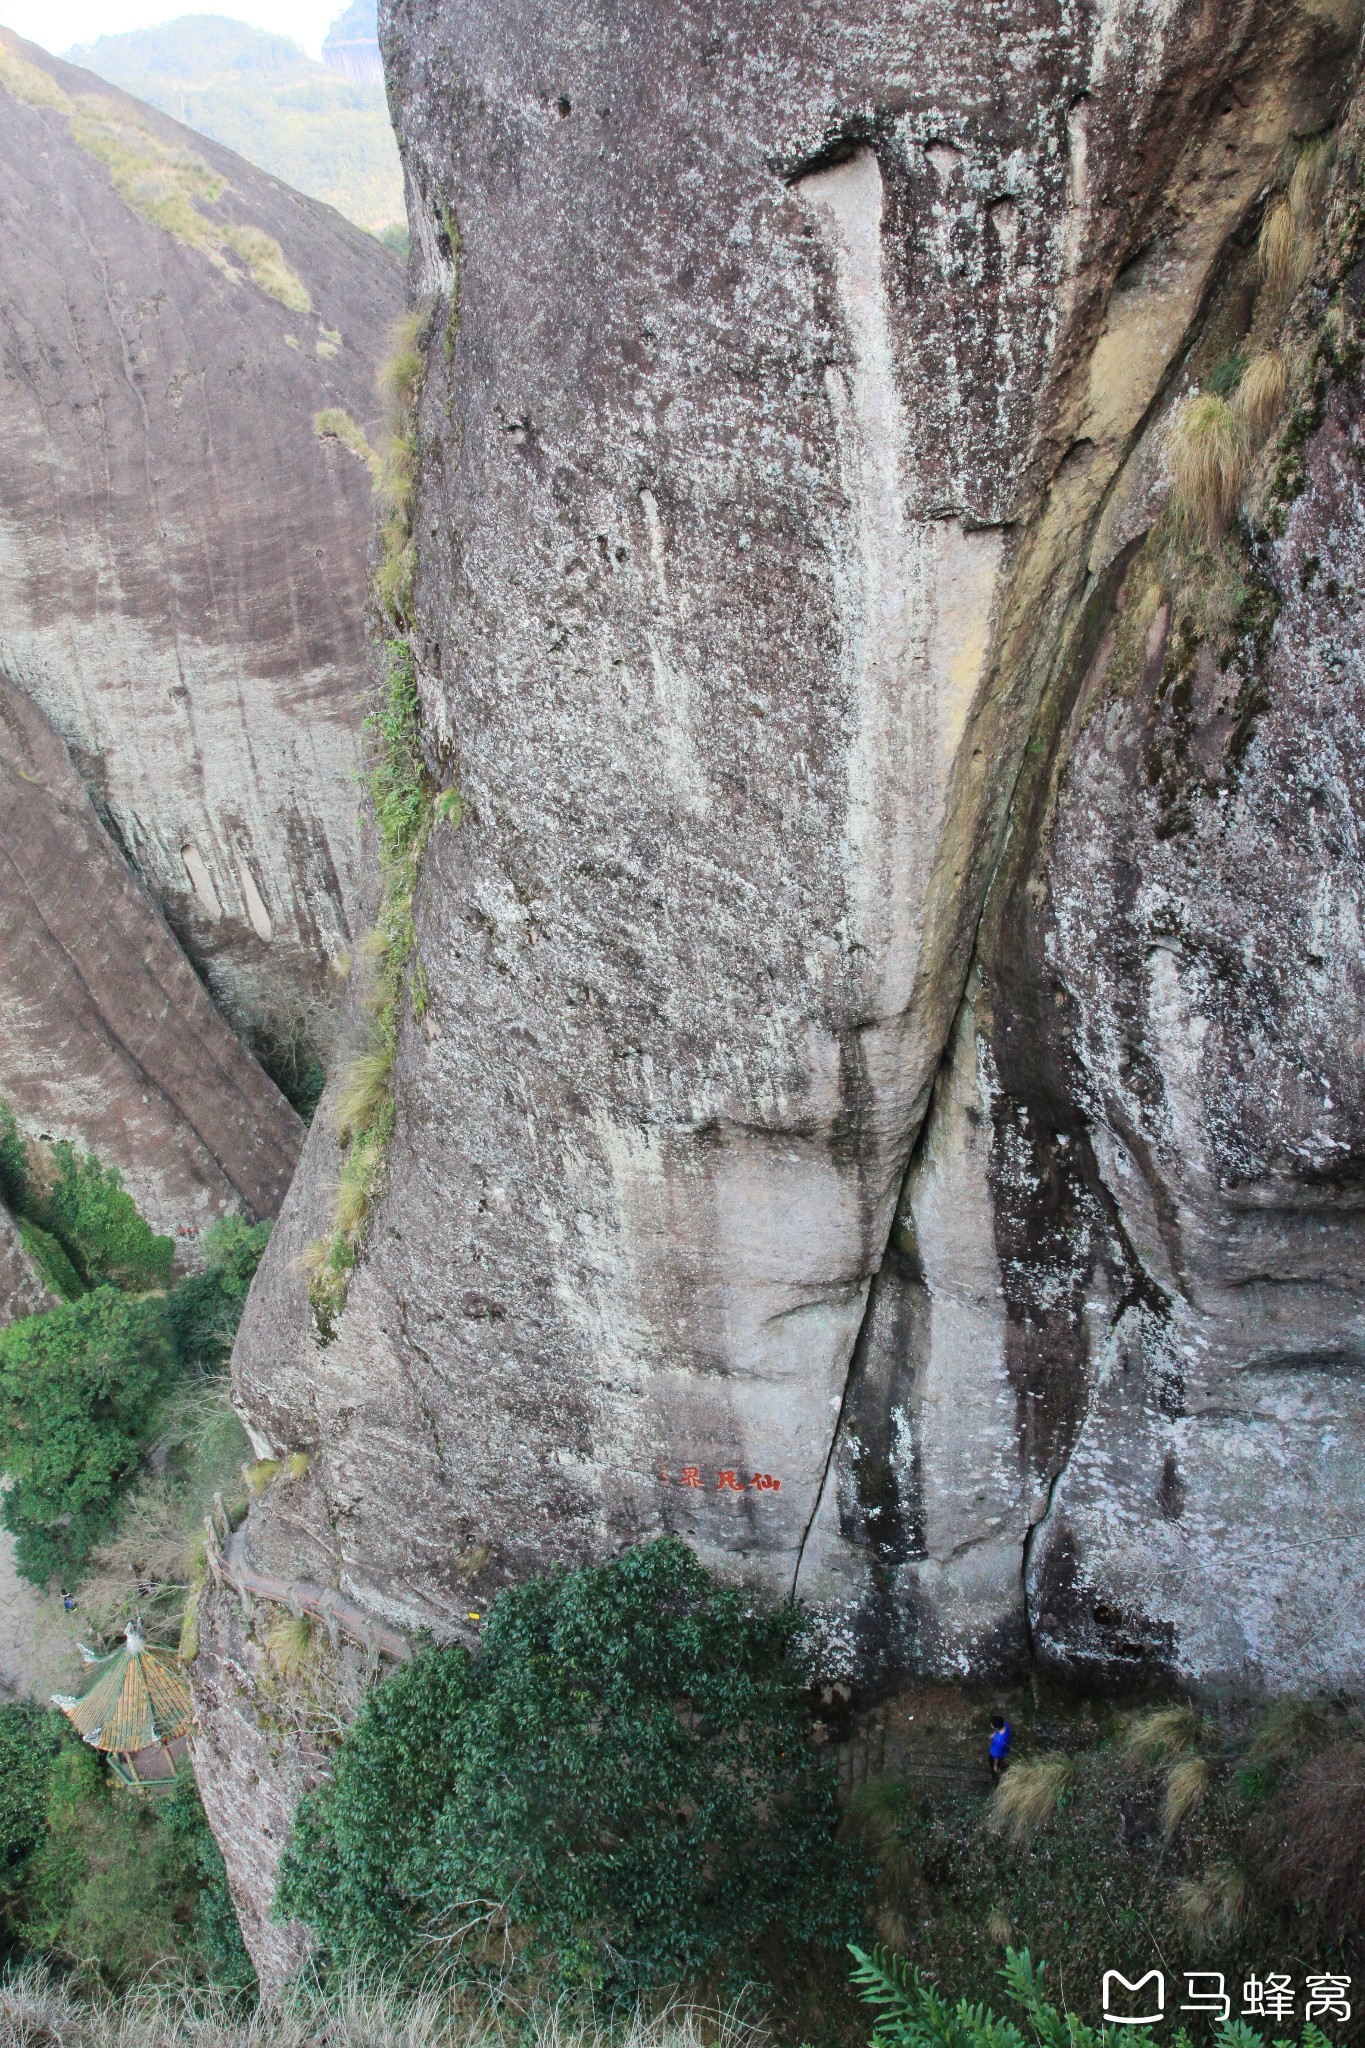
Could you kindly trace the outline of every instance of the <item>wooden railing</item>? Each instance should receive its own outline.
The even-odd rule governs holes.
[[[214,1495],[212,1512],[204,1518],[208,1567],[216,1585],[226,1583],[238,1596],[249,1619],[256,1599],[285,1607],[298,1618],[306,1614],[322,1621],[334,1649],[343,1634],[365,1650],[369,1668],[376,1668],[382,1656],[397,1662],[409,1662],[413,1652],[405,1637],[379,1623],[335,1589],[300,1580],[283,1580],[255,1570],[246,1563],[243,1534],[232,1530],[220,1493]]]

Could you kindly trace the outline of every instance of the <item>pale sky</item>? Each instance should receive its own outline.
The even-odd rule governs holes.
[[[217,13],[271,32],[292,36],[313,56],[318,58],[327,28],[344,9],[347,0],[228,0],[218,6],[209,0],[187,0],[187,4],[157,4],[157,0],[0,0],[0,23],[58,56],[74,44],[90,42],[101,35],[154,26],[190,13]]]

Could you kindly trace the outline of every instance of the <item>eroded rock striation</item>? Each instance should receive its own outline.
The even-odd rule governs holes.
[[[0,672],[36,704],[68,746],[107,826],[231,1017],[266,1047],[296,1041],[363,920],[356,779],[363,686],[362,614],[379,400],[374,379],[402,299],[398,264],[377,242],[227,151],[5,32],[0,54]]]
[[[225,1022],[161,915],[109,839],[65,746],[33,703],[0,677],[0,1089],[24,1128],[43,1139],[66,1139],[118,1168],[132,1197],[153,1228],[174,1235],[190,1263],[203,1228],[228,1210],[273,1217],[284,1197],[300,1152],[304,1126],[281,1093]]]
[[[264,1443],[311,1454],[307,1480],[253,1508],[245,1543],[273,1572],[332,1583],[393,1625],[455,1634],[505,1579],[677,1529],[711,1562],[810,1600],[835,1658],[876,1684],[907,1670],[989,1673],[1037,1656],[1072,1672],[1272,1687],[1358,1679],[1365,1645],[1332,1603],[1364,1572],[1359,1167],[1360,646],[1346,609],[1361,573],[1355,116],[1334,144],[1361,31],[1355,4],[1038,5],[689,10],[583,5],[393,5],[383,32],[409,187],[415,288],[428,310],[409,645],[433,786],[459,778],[464,823],[433,828],[416,897],[417,1000],[404,1006],[384,1179],[335,1335],[312,1326],[293,1239],[325,1227],[338,1141],[317,1127],[236,1347],[237,1397]],[[1200,388],[1236,419],[1239,515],[1168,503]],[[1293,170],[1295,256],[1287,279],[1258,268],[1257,234]],[[1253,428],[1226,395],[1258,354],[1284,372]],[[220,1749],[205,1799],[227,1815],[238,1762]]]

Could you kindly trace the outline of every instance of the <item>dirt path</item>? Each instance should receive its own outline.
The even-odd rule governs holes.
[[[0,1531],[0,1699],[31,1696],[44,1701],[55,1691],[79,1690],[84,1669],[76,1647],[83,1626],[80,1611],[67,1615],[55,1594],[42,1594],[16,1573],[14,1558],[14,1538],[6,1531]]]

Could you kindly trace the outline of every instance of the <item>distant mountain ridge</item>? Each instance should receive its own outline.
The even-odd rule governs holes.
[[[358,0],[332,25],[321,64],[307,55],[292,39],[214,14],[187,15],[151,29],[101,37],[66,53],[67,57],[246,158],[304,194],[332,205],[357,224],[376,233],[403,221],[402,175],[385,99],[375,33],[373,0]]]
[[[378,43],[377,24],[377,8],[374,0],[353,0],[353,4],[332,25],[323,44],[323,62],[327,68],[362,85],[383,84],[382,58]]]

